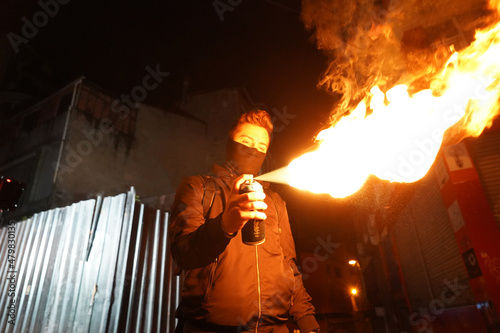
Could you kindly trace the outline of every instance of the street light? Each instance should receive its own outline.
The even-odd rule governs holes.
[[[363,274],[359,261],[355,259],[349,259],[348,264],[354,269],[356,273],[355,274],[360,281],[362,285],[363,289],[362,287],[363,295],[366,290]],[[352,287],[350,290],[352,306],[353,306],[353,311],[358,311],[358,308],[357,303],[355,297],[361,296],[361,294],[359,294],[359,290],[356,288]]]
[[[350,292],[351,294],[351,301],[353,312],[355,312],[359,311],[358,308],[357,303],[355,298],[358,292],[356,288],[351,288]]]
[[[360,265],[358,261],[354,259],[352,259],[348,261],[349,265],[353,267],[355,267],[359,270],[361,271],[361,269]]]

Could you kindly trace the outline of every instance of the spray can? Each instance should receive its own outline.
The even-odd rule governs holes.
[[[246,223],[241,230],[243,243],[247,245],[258,245],[264,243],[265,239],[265,220],[251,219],[246,222]],[[250,179],[245,181],[241,184],[239,194],[247,193],[252,192],[262,191],[263,188],[261,184],[254,180]]]

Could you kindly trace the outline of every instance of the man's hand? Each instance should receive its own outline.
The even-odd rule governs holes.
[[[222,216],[222,228],[226,233],[231,234],[235,233],[242,228],[247,221],[251,219],[256,219],[265,220],[267,217],[263,211],[267,209],[267,205],[264,201],[265,195],[263,191],[239,194],[239,189],[241,185],[245,180],[252,179],[252,175],[245,174],[235,179],[232,185],[231,191],[227,200],[225,210]]]

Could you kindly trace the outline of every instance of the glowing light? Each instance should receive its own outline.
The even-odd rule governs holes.
[[[351,290],[351,294],[354,295],[356,295],[358,291],[357,290],[356,288],[352,288]]]
[[[356,260],[349,260],[349,265],[354,266],[358,263],[357,262]]]
[[[318,134],[316,139],[320,144],[317,150],[303,155],[291,162],[288,168],[290,185],[316,193],[328,193],[334,197],[341,198],[353,194],[361,188],[370,175],[392,182],[412,183],[421,179],[433,165],[445,137],[454,137],[479,136],[485,128],[490,127],[500,112],[500,22],[476,32],[476,40],[468,47],[452,54],[442,68],[429,70],[433,75],[428,78],[429,88],[412,94],[408,93],[408,88],[413,82],[397,85],[383,93],[378,86],[374,86],[352,113],[342,118],[332,127],[324,130]],[[490,4],[500,11],[500,0]]]

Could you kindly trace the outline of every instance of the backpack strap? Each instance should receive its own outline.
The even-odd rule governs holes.
[[[208,175],[201,175],[200,177],[202,181],[203,185],[203,195],[202,199],[203,211],[203,216],[207,219],[211,210],[213,203],[215,199],[215,195],[219,190],[215,181],[213,177]]]
[[[215,195],[217,192],[221,192],[217,185],[215,179],[211,176],[203,175],[198,176],[201,178],[203,186],[203,195],[202,199],[203,211],[203,215],[205,219],[208,219],[213,203],[215,199]],[[179,266],[175,265],[174,270],[174,274],[180,276],[183,275],[184,270],[182,270]],[[180,333],[184,324],[179,321],[179,326]],[[178,328],[177,327],[174,333],[178,333]],[[183,279],[183,276],[180,278]],[[181,318],[181,316],[177,318]]]

